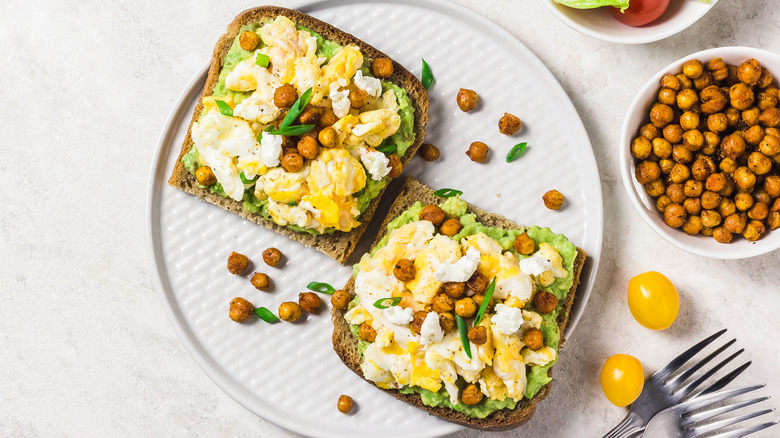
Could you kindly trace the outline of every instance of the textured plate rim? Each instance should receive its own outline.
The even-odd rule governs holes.
[[[305,424],[271,416],[263,409],[258,409],[245,393],[243,388],[235,388],[224,372],[196,342],[194,334],[180,312],[176,311],[175,300],[172,296],[172,287],[165,271],[161,248],[160,205],[162,190],[167,187],[165,169],[172,144],[166,145],[174,137],[181,120],[191,117],[188,103],[199,95],[209,67],[207,62],[188,83],[178,98],[165,123],[158,140],[149,174],[146,207],[147,237],[147,254],[161,303],[175,333],[189,354],[212,381],[229,396],[253,413],[268,421],[293,432],[322,436],[342,436],[311,428]],[[564,334],[568,338],[582,316],[594,284],[600,259],[603,230],[603,199],[597,164],[590,140],[581,118],[568,95],[552,73],[533,52],[514,36],[500,26],[468,8],[443,0],[402,0],[401,2],[420,7],[427,5],[438,12],[454,14],[465,17],[490,30],[504,43],[509,44],[524,54],[525,60],[535,64],[535,68],[547,73],[543,79],[549,83],[548,91],[569,104],[565,108],[576,121],[574,128],[589,146],[590,153],[586,154],[595,175],[590,175],[595,188],[592,192],[594,208],[589,210],[594,216],[595,230],[587,230],[583,235],[595,234],[595,245],[589,248],[589,259],[580,275],[587,281],[580,283],[574,311]],[[318,8],[327,8],[330,4],[342,6],[346,3],[332,0],[297,1],[285,6],[309,12]],[[424,436],[441,436],[453,433],[464,427],[453,423],[441,422],[442,427],[426,430]],[[372,1],[349,0],[354,3],[367,3]],[[374,0],[378,3],[389,3],[385,0]]]

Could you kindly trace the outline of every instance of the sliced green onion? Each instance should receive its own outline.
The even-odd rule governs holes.
[[[255,309],[255,313],[258,317],[266,322],[270,323],[274,323],[280,320],[270,311],[264,307],[260,307]]]
[[[317,292],[327,294],[332,294],[336,291],[332,286],[327,283],[321,282],[310,282],[307,286],[308,289]]]
[[[441,197],[449,198],[450,197],[462,195],[463,193],[462,191],[448,188],[442,188],[444,189],[435,190],[434,195]]]
[[[297,206],[298,204],[298,202],[297,201],[294,201],[290,202],[286,205],[293,206]]]
[[[494,277],[491,283],[487,289],[479,309],[476,316],[474,324],[475,326],[479,324],[490,301],[494,292],[496,284],[496,277]]]
[[[390,298],[381,298],[377,300],[373,303],[374,307],[381,309],[385,309],[393,306],[397,306],[401,301],[403,297],[392,297]],[[389,300],[390,299],[391,303],[391,304],[387,305],[383,304]]]
[[[284,127],[274,131],[268,131],[273,135],[292,136],[296,136],[304,134],[312,130],[315,125],[311,124],[306,125],[300,125]]]
[[[383,153],[383,154],[388,155],[392,153],[397,149],[397,145],[394,143],[387,143],[389,144],[377,146],[376,150]]]
[[[466,355],[471,359],[472,357],[470,347],[470,343],[468,337],[468,327],[467,323],[461,316],[456,314],[455,317],[457,324],[460,336]]]
[[[434,79],[430,68],[426,61],[422,58],[422,75],[421,80],[422,84],[427,91],[434,81]]]
[[[241,179],[243,184],[253,184],[257,181],[258,177],[257,175],[252,179],[247,179],[243,171],[240,174],[240,179]]]
[[[261,53],[257,53],[255,63],[259,66],[264,67],[268,67],[269,65],[270,60],[269,56],[265,55]]]
[[[292,106],[280,124],[280,129],[290,126],[293,122],[303,110],[308,103],[314,88],[310,88],[302,94],[296,101]],[[274,134],[277,135],[283,135],[281,134]]]
[[[225,102],[221,100],[215,100],[216,103],[221,114],[225,115],[226,116],[233,116],[233,111],[229,105]]]
[[[525,141],[514,146],[509,152],[506,157],[506,162],[508,163],[514,160],[520,156],[526,149],[527,144]]]

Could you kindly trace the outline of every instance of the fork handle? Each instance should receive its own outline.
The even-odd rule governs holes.
[[[642,432],[644,424],[640,416],[633,412],[629,412],[627,416],[616,426],[606,434],[602,438],[628,438],[633,436]]]

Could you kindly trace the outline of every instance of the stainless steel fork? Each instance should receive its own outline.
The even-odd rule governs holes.
[[[714,432],[720,432],[709,437],[726,438],[743,437],[777,424],[778,421],[767,422],[728,430],[724,429],[750,419],[771,413],[775,409],[766,409],[704,424],[700,422],[767,400],[767,396],[720,406],[715,406],[716,404],[764,387],[764,384],[744,388],[721,391],[693,398],[687,401],[665,409],[653,417],[642,434],[642,438],[694,438]]]
[[[627,416],[614,428],[602,438],[626,438],[637,435],[643,431],[652,417],[662,410],[679,403],[692,395],[706,395],[721,389],[731,382],[749,366],[751,362],[746,362],[697,393],[693,392],[723,367],[745,350],[741,349],[727,357],[697,378],[683,385],[694,374],[736,342],[736,339],[732,339],[702,359],[692,364],[683,371],[683,366],[705,348],[726,332],[725,328],[698,343],[681,354],[664,367],[651,376],[645,383],[642,393],[633,403]]]

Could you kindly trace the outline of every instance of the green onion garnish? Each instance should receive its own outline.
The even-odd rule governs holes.
[[[284,127],[274,131],[269,131],[273,135],[292,136],[296,136],[304,134],[312,130],[315,125],[309,124],[307,125],[300,125]]]
[[[377,300],[373,303],[374,307],[381,309],[385,309],[393,306],[397,306],[401,301],[403,297],[393,297],[391,298],[381,298]],[[392,303],[388,305],[383,304],[388,301],[389,299]]]
[[[514,160],[520,156],[526,149],[527,144],[525,141],[514,146],[509,152],[506,157],[506,162],[508,163]]]
[[[229,105],[225,102],[221,100],[215,100],[216,103],[221,114],[225,115],[226,116],[233,116],[233,111]]]
[[[310,282],[307,286],[308,289],[317,292],[327,294],[332,294],[336,291],[332,286],[327,283],[321,282]]]
[[[423,58],[422,60],[422,75],[421,80],[422,84],[427,91],[434,81],[432,73],[429,66]]]
[[[470,347],[470,343],[468,339],[468,328],[467,323],[461,316],[456,314],[455,317],[457,324],[460,336],[466,355],[471,359],[472,357]]]
[[[240,180],[241,178],[243,184],[253,184],[257,181],[258,177],[257,175],[252,179],[247,179],[244,173],[245,172],[240,172]]]
[[[290,202],[286,205],[293,206],[297,206],[298,204],[298,202],[297,201],[294,201]]]
[[[298,117],[308,103],[314,88],[310,88],[302,94],[296,101],[292,106],[280,124],[279,128],[280,130],[287,127],[291,125],[294,120]],[[282,134],[274,134],[277,135],[284,135]]]
[[[375,149],[380,152],[381,152],[386,155],[388,155],[396,151],[397,145],[394,143],[389,143],[385,145],[381,145]]]
[[[270,323],[274,323],[280,320],[270,311],[264,307],[260,307],[255,309],[255,313],[258,317],[266,322]]]
[[[264,67],[268,67],[269,65],[270,60],[269,56],[265,55],[261,53],[257,53],[255,63],[259,66]]]
[[[479,324],[490,301],[494,292],[495,287],[496,283],[496,277],[494,277],[491,283],[487,289],[479,309],[476,316],[474,324],[475,326]]]
[[[435,190],[434,195],[441,197],[449,198],[450,197],[462,195],[463,193],[462,191],[448,188],[442,188],[444,189]]]

